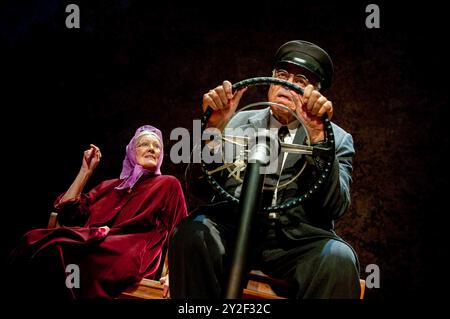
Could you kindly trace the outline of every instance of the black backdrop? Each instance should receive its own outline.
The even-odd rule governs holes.
[[[87,187],[92,187],[101,180],[118,176],[126,144],[138,126],[149,123],[162,129],[166,142],[163,172],[183,179],[184,165],[169,161],[170,129],[184,127],[192,131],[192,119],[199,117],[202,94],[225,79],[234,82],[245,78],[270,74],[272,55],[283,42],[294,39],[305,39],[323,46],[332,56],[335,66],[334,84],[327,94],[335,106],[335,122],[353,134],[357,153],[355,159],[351,209],[337,224],[337,232],[354,246],[359,255],[364,279],[366,265],[377,264],[381,272],[381,288],[365,291],[368,300],[394,300],[400,298],[436,298],[439,282],[446,281],[444,258],[448,253],[443,244],[447,208],[439,208],[445,203],[447,186],[445,168],[448,139],[446,120],[448,113],[448,89],[444,80],[448,71],[447,49],[445,49],[445,11],[439,5],[404,3],[394,5],[380,2],[381,29],[368,29],[365,25],[367,2],[324,3],[306,1],[210,2],[202,4],[167,1],[70,1],[79,5],[81,13],[81,29],[65,28],[65,8],[69,1],[44,0],[1,4],[2,106],[3,166],[2,175],[4,256],[25,230],[45,226],[54,198],[68,187],[78,171],[83,151],[91,142],[101,147],[104,159]]]

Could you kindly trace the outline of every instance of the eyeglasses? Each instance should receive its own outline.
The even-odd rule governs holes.
[[[142,147],[146,147],[147,148],[151,146],[154,148],[161,149],[161,146],[159,142],[155,139],[149,139],[143,138],[137,143],[136,147],[138,148]]]
[[[293,75],[293,79],[292,83],[293,83],[299,86],[304,89],[307,85],[311,84],[307,78],[307,77],[301,74],[294,75],[285,70],[281,69],[275,69],[273,72],[273,77],[283,80],[288,81],[291,77],[291,75]]]

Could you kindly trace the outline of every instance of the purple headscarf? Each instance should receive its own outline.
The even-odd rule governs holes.
[[[163,140],[162,135],[160,130],[150,125],[145,125],[137,129],[134,136],[129,143],[126,148],[126,153],[121,174],[120,175],[120,179],[123,180],[121,184],[114,189],[120,190],[130,188],[132,188],[142,175],[152,173],[156,175],[161,175],[160,169],[163,159]],[[157,135],[159,139],[161,146],[161,151],[160,156],[156,165],[155,169],[151,170],[146,169],[137,163],[136,158],[136,146],[137,138],[144,132],[151,132]]]

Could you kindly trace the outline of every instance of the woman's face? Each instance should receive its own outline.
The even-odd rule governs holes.
[[[160,156],[161,150],[161,145],[158,139],[154,135],[145,134],[138,139],[136,145],[136,160],[139,165],[146,169],[150,170],[156,168]]]

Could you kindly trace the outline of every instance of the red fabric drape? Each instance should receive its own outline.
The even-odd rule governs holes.
[[[40,252],[46,249],[61,249],[63,257],[61,271],[64,272],[66,264],[77,264],[80,270],[80,288],[73,289],[75,297],[88,298],[102,297],[109,298],[114,297],[126,288],[146,277],[155,274],[161,261],[161,252],[170,234],[179,221],[188,215],[182,189],[176,177],[165,175],[154,176],[142,177],[131,191],[114,189],[121,181],[117,179],[103,182],[89,192],[72,201],[60,203],[61,194],[55,201],[55,207],[61,220],[77,217],[86,220],[83,226],[62,227],[55,229],[36,229],[25,234],[14,252],[15,259],[32,259],[40,255]],[[53,261],[61,263],[61,259]]]

